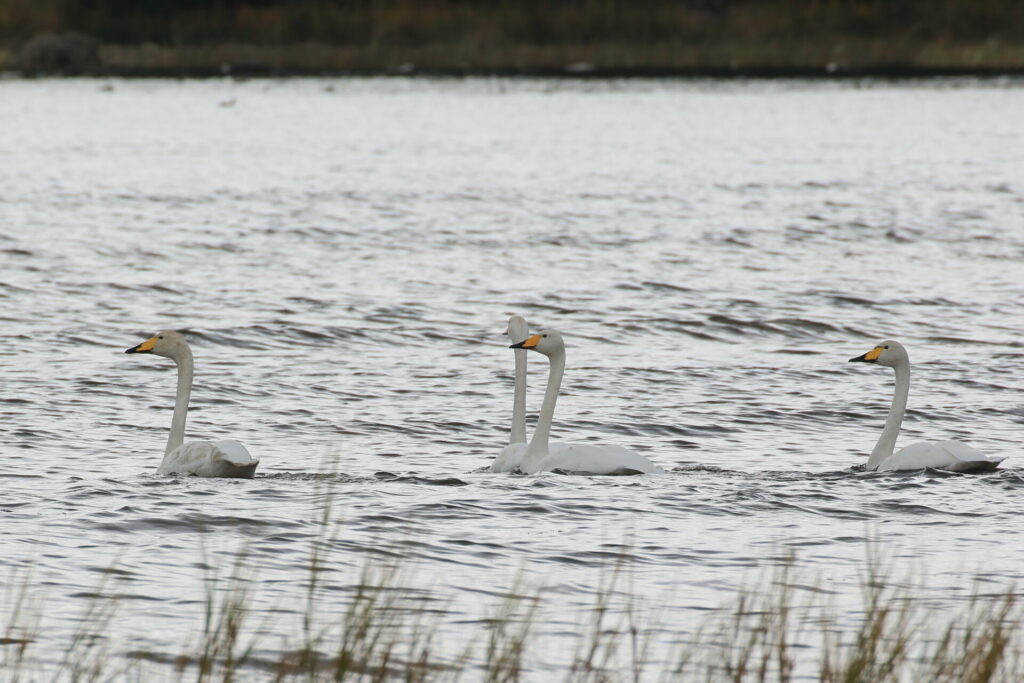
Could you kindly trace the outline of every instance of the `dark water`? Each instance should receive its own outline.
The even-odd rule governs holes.
[[[869,537],[895,569],[925,576],[939,606],[967,600],[979,570],[996,587],[1024,581],[1024,545],[1017,530],[1024,510],[1024,340],[1024,159],[1019,120],[1024,98],[1019,81],[900,84],[392,80],[258,82],[11,81],[0,83],[0,503],[2,571],[10,588],[27,575],[44,609],[38,654],[43,668],[55,662],[109,566],[118,569],[102,590],[119,595],[118,614],[104,634],[112,651],[175,656],[197,637],[210,565],[225,576],[238,549],[248,548],[255,610],[273,621],[257,651],[272,658],[297,633],[318,506],[333,495],[339,537],[332,545],[322,598],[329,614],[342,608],[363,566],[381,553],[407,555],[402,581],[440,615],[442,652],[456,656],[518,580],[543,591],[541,647],[528,653],[538,681],[567,662],[598,589],[628,544],[630,594],[661,606],[661,641],[685,639],[716,608],[794,551],[801,571],[827,586],[840,609],[856,609]],[[671,471],[662,477],[515,476],[484,471],[508,438],[512,356],[502,332],[511,312],[564,332],[569,360],[553,438],[623,444]],[[885,420],[893,384],[890,370],[846,364],[884,337],[903,341],[915,366],[902,441],[955,438],[1008,459],[1001,471],[983,476],[857,473]],[[188,438],[239,438],[263,461],[253,482],[156,477],[174,397],[173,363],[121,353],[162,328],[186,329],[198,362]],[[537,411],[548,364],[536,353],[531,359],[529,414]],[[173,675],[155,663],[150,675]]]

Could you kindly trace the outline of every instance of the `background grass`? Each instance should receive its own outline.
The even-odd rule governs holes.
[[[132,71],[218,70],[222,64],[245,64],[273,71],[367,71],[395,69],[456,72],[524,72],[573,70],[636,72],[756,69],[983,69],[1024,69],[1024,12],[1015,0],[574,0],[557,2],[537,0],[36,0],[0,1],[0,66],[17,67],[20,47],[39,32],[81,31],[101,42],[101,64],[109,70]]]

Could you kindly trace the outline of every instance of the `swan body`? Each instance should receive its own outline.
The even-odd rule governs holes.
[[[990,457],[963,442],[951,440],[937,442],[917,442],[903,448],[881,463],[876,470],[880,471],[913,470],[928,468],[958,472],[972,472],[994,470],[1004,458]]]
[[[194,366],[191,350],[183,335],[175,331],[162,331],[148,340],[125,351],[125,353],[149,353],[170,358],[177,364],[178,376],[175,406],[171,427],[163,459],[158,469],[158,474],[190,474],[202,477],[252,478],[259,463],[241,443],[232,440],[193,442],[183,443],[188,404],[191,391]]]
[[[548,449],[548,455],[528,468],[523,464],[530,444],[524,443],[516,443],[505,446],[491,465],[490,472],[505,472],[520,471],[526,473],[557,470],[573,472],[585,472],[597,474],[620,474],[638,472],[651,474],[664,472],[646,458],[636,453],[617,445],[602,446],[587,444],[561,443],[550,443]]]
[[[233,440],[222,440],[217,442],[201,441],[185,443],[165,456],[158,470],[158,474],[190,474],[201,477],[252,478],[259,461],[251,456],[243,444]]]
[[[526,473],[549,471],[581,472],[604,475],[637,473],[652,474],[663,474],[664,470],[645,457],[618,445],[601,445],[565,443],[551,444],[547,456],[519,467]]]
[[[512,422],[509,445],[503,448],[490,467],[490,471],[496,473],[520,470],[527,447],[526,439],[525,412],[527,368],[527,350],[518,348],[515,352],[515,379]],[[524,318],[514,314],[509,320],[506,333],[514,343],[524,341],[529,335],[529,328]]]
[[[894,368],[896,377],[895,393],[883,431],[869,458],[866,469],[880,471],[899,471],[929,468],[960,472],[972,472],[994,470],[1005,458],[988,456],[968,445],[954,440],[935,442],[916,442],[895,452],[895,443],[901,427],[906,408],[909,391],[910,371],[909,354],[900,342],[890,340],[881,342],[870,351],[849,361],[873,363]]]
[[[556,330],[544,330],[510,347],[516,349],[530,349],[548,356],[550,363],[549,379],[536,429],[523,454],[520,469],[527,474],[557,470],[598,474],[641,473],[656,474],[665,473],[662,469],[643,456],[617,445],[574,444],[568,443],[549,445],[548,440],[556,402],[564,372],[565,358],[565,347],[561,336]]]

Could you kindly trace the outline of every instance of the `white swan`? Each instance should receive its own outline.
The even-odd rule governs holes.
[[[665,472],[643,456],[616,445],[556,444],[549,447],[548,438],[565,365],[565,348],[561,335],[555,330],[543,330],[523,341],[510,346],[515,349],[530,349],[548,356],[550,363],[549,379],[535,432],[528,446],[520,467],[523,472],[530,474],[543,471],[560,470],[598,474],[609,474],[631,471],[651,474]]]
[[[865,469],[883,471],[910,470],[929,468],[961,472],[994,470],[1004,458],[988,456],[960,441],[919,442],[906,446],[894,454],[895,445],[901,426],[907,403],[910,379],[910,364],[908,352],[899,342],[890,340],[881,342],[870,351],[849,361],[873,363],[894,368],[896,379],[895,393],[883,431],[869,458]]]
[[[164,331],[134,347],[127,349],[124,353],[150,353],[170,358],[176,362],[178,373],[176,399],[170,432],[163,460],[158,469],[159,474],[191,474],[202,477],[228,477],[253,478],[259,460],[252,457],[241,443],[231,440],[183,443],[185,426],[193,376],[193,357],[189,346],[183,335],[175,331]]]
[[[527,448],[526,437],[525,414],[527,367],[527,350],[518,348],[515,352],[515,378],[512,421],[509,445],[503,448],[490,467],[490,472],[510,472],[520,468]],[[506,333],[512,341],[517,343],[525,340],[529,335],[529,328],[524,318],[514,314],[509,320]]]

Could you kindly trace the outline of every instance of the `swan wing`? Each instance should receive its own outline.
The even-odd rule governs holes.
[[[253,457],[241,443],[231,440],[224,440],[216,442],[188,442],[166,455],[158,470],[159,474],[190,474],[201,477],[253,478],[259,460]]]
[[[1004,458],[987,455],[962,442],[950,440],[938,442],[917,442],[903,448],[879,466],[879,471],[915,470],[929,468],[961,472],[983,471],[996,469]]]
[[[509,445],[503,448],[499,454],[492,463],[489,470],[496,473],[505,472],[509,472],[520,469],[528,446],[526,442],[522,442]]]
[[[665,471],[644,456],[617,445],[601,445],[557,443],[550,446],[548,456],[543,459],[536,471],[560,470],[603,475],[636,472],[648,474],[661,474]]]
[[[221,440],[213,444],[219,454],[219,458],[235,466],[242,467],[254,464],[260,461],[251,455],[245,446],[239,442],[234,440]]]

